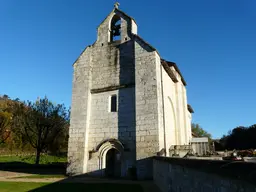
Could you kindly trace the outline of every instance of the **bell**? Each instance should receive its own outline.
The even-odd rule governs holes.
[[[119,36],[120,35],[120,31],[121,25],[120,24],[118,25],[113,26],[113,36]]]

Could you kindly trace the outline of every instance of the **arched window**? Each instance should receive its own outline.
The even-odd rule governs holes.
[[[110,41],[113,42],[111,41],[121,40],[121,19],[118,15],[114,15],[116,16],[113,16],[111,23],[110,36]]]

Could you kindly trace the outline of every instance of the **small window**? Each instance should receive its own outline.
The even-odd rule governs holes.
[[[116,112],[117,110],[117,95],[112,95],[110,99],[110,112]]]

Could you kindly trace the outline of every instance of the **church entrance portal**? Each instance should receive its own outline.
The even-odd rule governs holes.
[[[112,148],[107,151],[106,158],[106,164],[105,175],[108,177],[120,177],[121,175],[121,161],[120,156],[121,156],[120,152],[116,149]]]

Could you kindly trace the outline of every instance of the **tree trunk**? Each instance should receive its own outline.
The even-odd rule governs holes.
[[[39,165],[40,157],[41,150],[39,149],[37,149],[36,152],[36,159],[35,164],[38,165]]]

